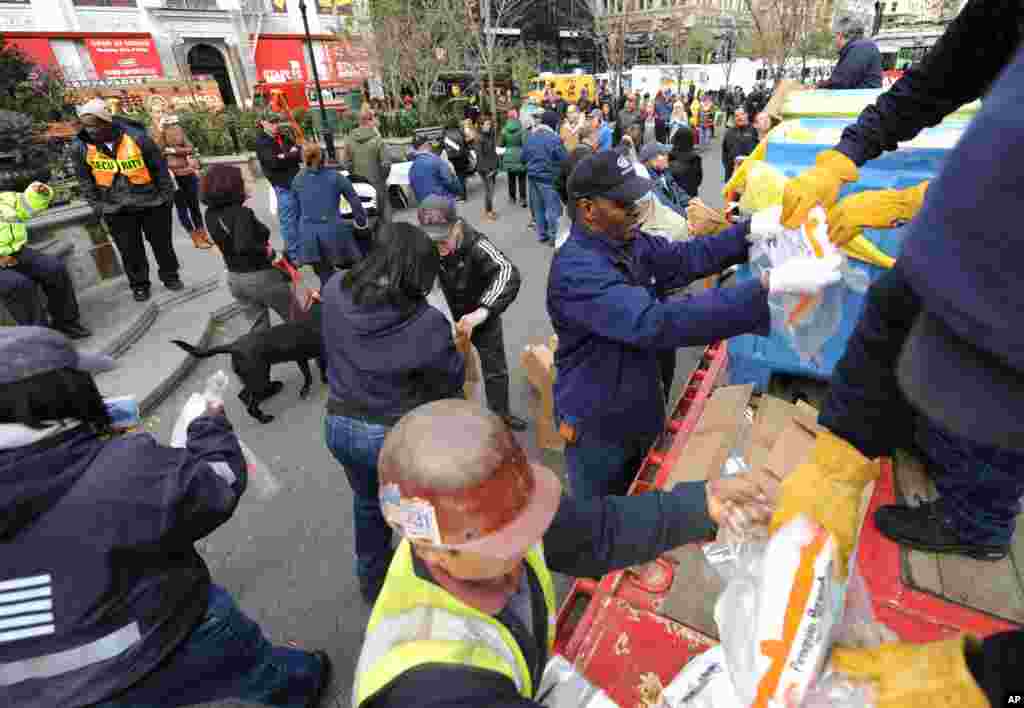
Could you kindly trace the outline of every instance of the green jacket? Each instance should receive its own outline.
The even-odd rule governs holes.
[[[501,167],[511,173],[521,173],[526,171],[526,165],[522,162],[521,153],[526,137],[522,124],[517,120],[509,120],[505,124],[499,137],[499,146],[505,147],[505,152],[501,157]]]
[[[377,130],[373,127],[361,126],[350,132],[345,142],[348,160],[351,164],[351,174],[360,176],[367,179],[375,186],[384,182],[389,174],[391,162],[388,151]]]
[[[27,242],[28,230],[24,223],[38,213],[48,208],[50,202],[53,196],[53,190],[48,187],[46,194],[40,194],[34,191],[29,187],[24,193],[12,192],[0,192],[0,256],[10,256],[15,254],[23,248]]]

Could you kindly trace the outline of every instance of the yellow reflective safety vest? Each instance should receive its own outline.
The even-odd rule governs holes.
[[[510,631],[495,618],[465,604],[442,587],[415,575],[410,543],[404,539],[397,549],[384,585],[372,612],[356,671],[352,697],[353,705],[357,708],[405,672],[424,664],[459,664],[492,671],[506,676],[513,681],[522,698],[532,698],[534,680],[522,651]],[[537,577],[545,599],[548,617],[548,652],[552,652],[555,636],[556,605],[553,581],[544,559],[542,546],[538,543],[527,555],[525,560]]]
[[[29,188],[22,193],[14,192],[0,192],[0,256],[12,256],[22,249],[27,242],[27,228],[23,222],[27,221],[37,213],[44,210],[49,206],[53,193],[52,189],[43,194],[33,191]]]
[[[95,144],[89,144],[86,155],[86,163],[90,165],[95,182],[99,187],[108,188],[112,185],[115,177],[118,173],[122,174],[133,184],[148,184],[152,182],[152,178],[146,164],[140,147],[130,135],[124,133],[116,149],[116,156],[113,158],[99,151]]]

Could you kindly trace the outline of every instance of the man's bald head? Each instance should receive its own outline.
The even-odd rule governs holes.
[[[523,455],[519,445],[500,417],[472,402],[460,399],[447,399],[420,406],[404,416],[387,435],[379,458],[378,467],[382,483],[408,481],[431,488],[455,490],[474,485],[489,477],[505,460]]]

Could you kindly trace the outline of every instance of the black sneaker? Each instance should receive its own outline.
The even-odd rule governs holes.
[[[79,322],[71,322],[55,326],[54,329],[61,332],[70,339],[75,340],[85,339],[92,336],[93,333]]]
[[[136,302],[141,302],[148,301],[151,296],[151,290],[149,286],[138,286],[132,288],[133,296]]]
[[[521,432],[526,430],[528,426],[527,421],[517,416],[510,414],[506,414],[501,416],[506,425],[512,430],[516,432]]]
[[[184,285],[180,278],[175,277],[167,280],[163,283],[168,290],[175,291],[180,291],[184,289]]]
[[[329,656],[325,651],[318,650],[311,653],[320,660],[322,668],[321,675],[317,690],[308,703],[306,704],[307,708],[319,708],[330,683],[333,672],[333,667],[332,662]]]
[[[921,551],[936,553],[954,553],[985,561],[999,561],[1005,558],[1009,551],[1009,545],[1000,546],[976,544],[965,542],[944,522],[936,502],[923,502],[917,507],[898,505],[887,505],[878,509],[874,517],[879,530],[887,537],[901,545]]]

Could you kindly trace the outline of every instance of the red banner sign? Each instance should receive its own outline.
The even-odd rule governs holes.
[[[304,55],[304,43],[299,39],[271,38],[259,38],[255,58],[259,80],[269,83],[281,83],[291,81],[307,81],[307,76]]]
[[[364,81],[370,78],[372,74],[369,49],[362,44],[356,44],[346,40],[326,41],[321,43],[323,49],[325,81],[339,82],[351,88],[360,87]]]
[[[146,76],[158,77],[163,75],[162,66],[152,37],[142,38],[91,38],[85,39],[93,64],[99,76],[105,79]]]

